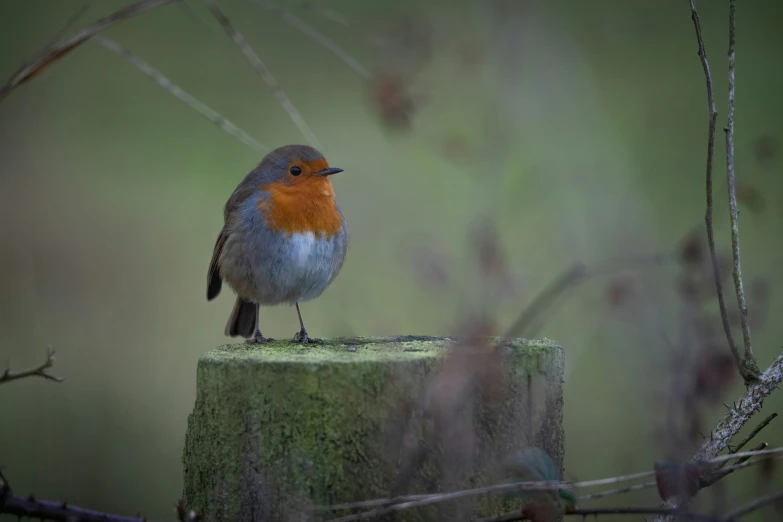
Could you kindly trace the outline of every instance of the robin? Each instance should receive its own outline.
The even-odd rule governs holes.
[[[343,171],[339,168],[330,167],[322,154],[314,148],[303,145],[287,145],[272,151],[244,179],[233,192],[224,207],[224,225],[217,239],[208,273],[207,300],[211,300],[219,294],[224,279],[238,296],[225,330],[226,335],[246,337],[248,343],[266,343],[274,340],[262,335],[258,325],[259,305],[296,305],[301,330],[293,337],[296,343],[317,343],[322,341],[308,337],[298,303],[318,297],[336,277],[342,267],[348,247],[349,239],[345,219],[335,200],[330,176]]]

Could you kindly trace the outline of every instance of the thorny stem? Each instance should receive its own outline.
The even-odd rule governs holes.
[[[773,420],[779,415],[776,412],[771,414],[767,417],[755,428],[748,435],[748,436],[739,443],[733,448],[729,447],[730,450],[735,453],[739,451],[746,445],[763,429]]]
[[[757,379],[760,372],[752,350],[751,334],[741,272],[739,231],[738,224],[738,210],[736,196],[734,160],[734,118],[735,96],[735,0],[729,0],[730,12],[729,19],[728,84],[728,117],[725,129],[727,165],[727,180],[729,199],[731,226],[731,239],[733,259],[733,276],[737,298],[744,344],[744,358],[742,362],[741,372],[746,383]]]
[[[758,381],[750,385],[734,406],[716,426],[705,440],[701,447],[691,459],[691,462],[709,460],[723,450],[727,448],[730,442],[755,413],[761,409],[764,401],[783,381],[783,353],[782,352],[761,375]],[[689,498],[671,498],[664,503],[665,507],[676,507],[688,502]],[[656,516],[656,522],[671,520],[668,516]],[[722,455],[722,458],[729,458],[734,455],[746,455],[748,451],[741,454]],[[756,462],[745,462],[734,467],[749,465]]]
[[[125,516],[82,508],[68,503],[36,499],[32,495],[25,497],[14,494],[8,481],[0,471],[0,514],[6,514],[18,517],[19,519],[24,518],[62,522],[151,522],[146,517],[136,516]],[[177,520],[181,522],[200,522],[203,518],[201,514],[188,510],[184,500],[180,500],[177,505]]]
[[[731,331],[718,265],[712,218],[713,218],[713,165],[717,112],[714,99],[712,79],[705,48],[699,19],[694,0],[690,0],[690,7],[698,45],[698,54],[701,60],[705,78],[709,113],[708,138],[706,169],[706,203],[705,222],[710,253],[713,276],[717,294],[723,328],[732,355],[742,377],[746,383],[754,380],[757,376],[747,370],[744,365]]]
[[[739,371],[746,383],[747,390],[736,404],[717,425],[691,460],[695,461],[713,456],[727,447],[731,440],[762,406],[764,401],[783,381],[783,352],[761,375],[750,350],[750,332],[747,328],[746,360],[741,360],[730,336],[726,319],[723,326],[727,333],[735,360],[739,362]],[[701,58],[707,82],[708,100],[711,112],[710,129],[710,152],[708,156],[708,169],[707,173],[708,187],[707,193],[708,203],[707,220],[711,251],[718,289],[719,299],[721,295],[711,227],[711,152],[714,145],[714,104],[709,69],[704,52],[704,46],[697,14],[693,0],[689,1],[699,46],[699,54]],[[733,173],[734,50],[735,0],[730,0],[729,90],[729,119],[730,127],[727,131],[727,160],[731,161],[729,184],[730,197],[734,194]],[[736,229],[736,215],[732,215],[732,238],[735,267],[735,282],[739,281],[740,286],[738,229]],[[681,506],[688,502],[689,498],[671,498],[664,503],[664,507]],[[671,516],[657,516],[656,522],[671,520]],[[745,335],[746,318],[747,310],[743,322],[743,335]],[[744,295],[738,285],[738,301],[741,293],[744,303]],[[725,314],[725,307],[721,300],[721,314]],[[732,208],[736,211],[736,199]],[[731,155],[728,147],[731,142]]]
[[[46,371],[54,366],[55,356],[55,352],[52,347],[48,347],[46,360],[38,366],[30,369],[18,372],[12,372],[9,366],[0,376],[0,384],[6,383],[15,380],[32,377],[38,377],[57,382],[62,382],[65,380],[59,377],[53,376]]]

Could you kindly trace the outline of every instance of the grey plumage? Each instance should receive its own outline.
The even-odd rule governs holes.
[[[330,198],[340,216],[342,224],[341,229],[330,235],[322,233],[302,232],[289,233],[271,228],[264,213],[259,208],[271,198],[270,193],[260,188],[280,181],[285,182],[292,159],[308,163],[324,159],[320,152],[310,146],[290,145],[275,150],[267,155],[257,167],[246,176],[229,198],[224,209],[224,226],[216,242],[208,276],[207,299],[211,300],[218,295],[224,279],[237,294],[237,301],[226,328],[226,335],[251,337],[258,327],[258,305],[293,304],[319,297],[338,274],[343,264],[349,243],[348,231],[343,214],[330,195],[318,196]]]

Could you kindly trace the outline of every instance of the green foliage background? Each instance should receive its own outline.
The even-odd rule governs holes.
[[[410,133],[385,129],[368,103],[367,85],[333,55],[262,8],[242,0],[226,0],[221,4],[270,68],[318,136],[331,163],[346,170],[335,179],[336,194],[350,225],[352,246],[342,274],[322,297],[302,307],[310,332],[317,335],[450,334],[464,316],[489,301],[501,331],[539,290],[575,261],[589,262],[668,249],[703,219],[707,111],[703,78],[687,2],[557,1],[516,6],[507,17],[492,18],[480,2],[323,1],[352,20],[347,28],[306,10],[292,9],[367,65],[384,65],[384,55],[370,43],[390,15],[409,9],[433,23],[434,41],[430,61],[411,86],[419,104]],[[260,158],[93,41],[88,43],[12,94],[0,108],[0,355],[19,368],[38,363],[51,343],[58,351],[56,373],[68,379],[61,385],[27,379],[0,389],[0,463],[17,490],[109,510],[169,519],[181,489],[181,454],[186,418],[193,405],[197,356],[226,340],[221,334],[234,297],[226,291],[212,304],[205,300],[205,273],[228,194]],[[635,303],[617,312],[606,303],[606,280],[590,282],[572,294],[540,333],[565,345],[568,362],[565,411],[568,478],[588,479],[647,469],[666,449],[659,432],[664,427],[668,370],[664,336],[677,337],[673,273],[650,271],[637,286]],[[772,296],[767,322],[753,330],[756,352],[763,368],[780,352],[783,336],[780,268],[783,261],[782,157],[760,163],[754,150],[760,136],[783,141],[782,3],[775,1],[745,0],[737,8],[736,176],[763,194],[765,210],[740,214],[745,278],[766,277]],[[199,5],[191,0],[208,25],[204,26],[171,5],[120,24],[106,33],[271,148],[304,140],[250,66]],[[0,76],[5,78],[50,39],[82,4],[74,0],[0,1]],[[724,248],[728,238],[724,151],[728,2],[699,2],[720,115],[716,154],[716,232]],[[496,222],[515,284],[493,292],[477,274],[471,231],[487,216]],[[294,310],[284,307],[262,311],[262,330],[273,337],[291,336],[298,327]],[[448,276],[444,287],[421,283],[421,255],[442,255]],[[757,475],[751,471],[731,477],[730,500],[740,501],[757,490]],[[126,3],[108,0],[91,4],[79,27]],[[777,419],[759,438],[783,446],[783,421]],[[474,69],[459,58],[474,47],[483,59]],[[614,502],[654,504],[651,492]],[[778,392],[762,413],[781,410],[783,396]],[[737,381],[724,396],[729,402],[742,391]],[[459,151],[443,149],[456,139],[465,144]],[[710,409],[706,427],[723,413]]]

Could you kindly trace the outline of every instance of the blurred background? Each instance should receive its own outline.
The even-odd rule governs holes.
[[[330,163],[346,170],[332,180],[351,232],[351,249],[341,274],[323,296],[302,306],[311,335],[450,335],[465,317],[488,316],[500,335],[541,290],[576,262],[591,264],[674,252],[680,262],[665,266],[619,262],[620,270],[573,287],[536,332],[564,345],[568,364],[565,386],[566,478],[582,480],[645,470],[674,450],[669,435],[680,404],[671,390],[693,377],[673,371],[683,359],[697,360],[711,342],[727,353],[713,304],[693,305],[694,292],[713,293],[707,279],[682,275],[704,266],[703,231],[707,114],[704,79],[687,2],[475,1],[356,1],[280,2],[288,16],[262,2],[223,0],[221,6],[269,68],[317,136]],[[200,354],[227,341],[222,332],[234,301],[231,291],[208,303],[205,298],[206,273],[226,200],[242,177],[273,147],[306,141],[248,62],[198,0],[184,5],[168,5],[118,24],[102,34],[122,44],[187,92],[236,124],[266,148],[259,153],[211,123],[98,42],[89,41],[13,92],[0,106],[0,360],[18,370],[40,363],[51,344],[59,356],[53,373],[67,378],[62,384],[26,379],[0,388],[0,464],[18,492],[169,521],[181,492],[181,454],[187,418],[195,399],[195,367]],[[783,106],[782,102],[783,4],[775,0],[739,2],[737,20],[736,164],[744,272],[758,363],[765,369],[783,345],[783,240]],[[79,0],[0,1],[0,76],[6,78],[49,41],[85,3]],[[699,7],[719,112],[715,167],[715,233],[723,253],[729,245],[724,137],[727,92],[728,2],[702,2]],[[707,432],[743,388],[734,370],[716,377],[699,406],[698,429]],[[261,330],[274,338],[292,337],[299,325],[293,308],[262,309]],[[735,504],[759,492],[760,476],[752,470],[734,474],[726,484],[727,503]],[[92,2],[69,33],[123,6],[124,0]],[[777,419],[754,441],[783,446],[783,420]],[[604,503],[658,505],[654,490]],[[723,267],[731,316],[737,316],[729,269]],[[783,391],[766,402],[763,415],[782,409]]]

